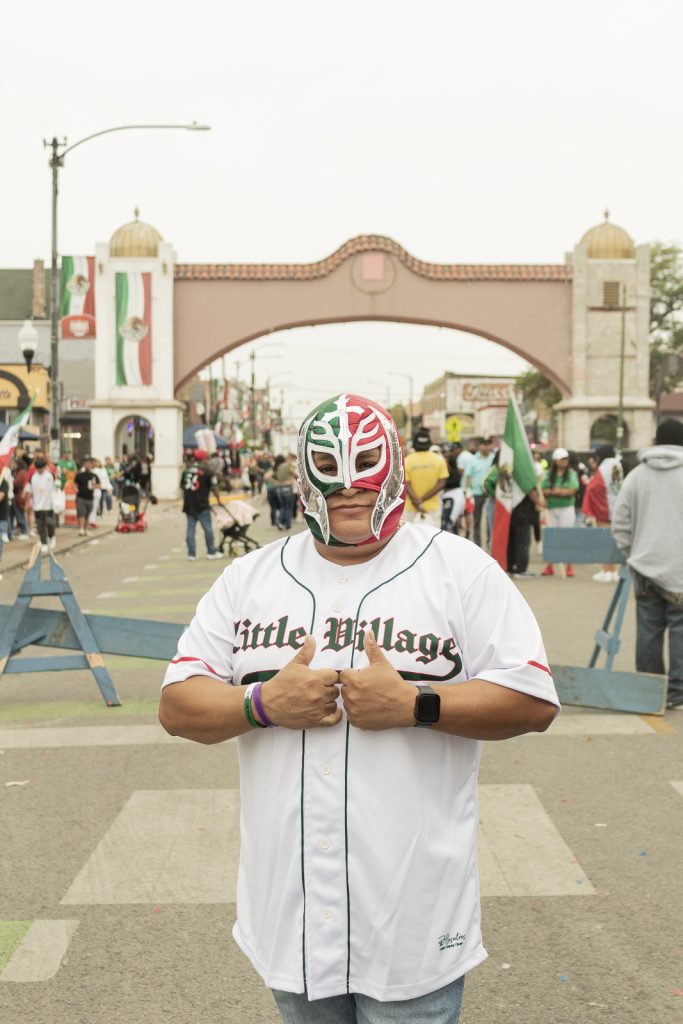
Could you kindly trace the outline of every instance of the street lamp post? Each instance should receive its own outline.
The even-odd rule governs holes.
[[[55,136],[50,140],[43,140],[43,145],[51,150],[49,165],[52,171],[51,240],[51,278],[50,301],[51,345],[49,378],[50,382],[50,455],[54,462],[60,456],[60,431],[58,371],[59,285],[57,271],[58,254],[57,241],[57,210],[59,187],[59,169],[64,166],[64,157],[75,148],[99,136],[119,131],[140,129],[151,130],[166,129],[198,131],[210,130],[208,126],[193,122],[189,124],[146,124],[117,126],[99,131],[87,136],[68,146],[66,138],[59,139]]]
[[[409,421],[410,433],[412,434],[414,405],[413,407],[413,379],[412,375],[396,371],[388,371],[389,375],[400,376],[408,380],[409,384]]]
[[[30,373],[38,342],[38,333],[31,320],[26,319],[24,322],[18,336],[21,350],[26,364],[27,370]]]

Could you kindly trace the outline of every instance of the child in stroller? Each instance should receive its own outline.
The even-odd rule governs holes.
[[[144,505],[141,509],[141,493],[138,484],[125,484],[122,488],[119,503],[119,520],[116,527],[116,531],[125,533],[132,532],[144,532],[146,528],[145,514],[150,498],[146,498]]]
[[[247,502],[239,500],[233,500],[214,506],[212,510],[215,523],[222,533],[219,549],[223,554],[226,542],[228,542],[228,555],[236,555],[235,545],[241,544],[243,548],[243,554],[262,547],[254,538],[249,536],[248,531],[249,527],[259,515]]]

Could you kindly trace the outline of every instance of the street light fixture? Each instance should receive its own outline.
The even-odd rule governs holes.
[[[211,130],[209,126],[192,122],[188,124],[137,124],[116,126],[93,133],[68,146],[66,138],[59,139],[55,137],[50,140],[43,140],[43,146],[52,150],[49,165],[52,170],[51,260],[50,318],[51,322],[51,351],[50,374],[51,391],[50,432],[51,441],[50,454],[54,461],[60,456],[60,435],[58,385],[58,330],[59,308],[59,286],[57,274],[57,210],[59,169],[64,166],[64,157],[77,147],[97,137],[118,131],[142,129],[147,130],[174,130],[203,131]]]
[[[23,324],[18,335],[20,347],[26,364],[27,370],[30,374],[32,364],[37,347],[39,338],[38,333],[31,320],[26,319]]]

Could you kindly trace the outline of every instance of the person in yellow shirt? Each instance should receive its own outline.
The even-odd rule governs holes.
[[[405,518],[411,522],[422,522],[437,527],[441,526],[441,519],[439,493],[444,487],[449,474],[446,461],[442,455],[430,449],[431,439],[429,430],[421,427],[417,430],[413,440],[414,449],[405,459],[406,488],[407,494]]]

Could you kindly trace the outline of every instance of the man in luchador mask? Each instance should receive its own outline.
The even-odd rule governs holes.
[[[159,720],[170,733],[210,744],[238,737],[241,789],[241,847],[234,938],[270,989],[284,1022],[458,1022],[465,974],[487,957],[481,938],[476,849],[477,821],[476,781],[481,741],[548,729],[559,706],[537,622],[511,582],[490,557],[470,542],[423,523],[402,523],[406,479],[397,429],[387,410],[367,398],[345,392],[316,407],[301,424],[298,451],[299,486],[308,529],[233,561],[201,601],[164,678]]]

